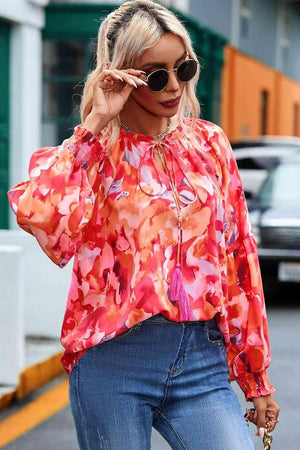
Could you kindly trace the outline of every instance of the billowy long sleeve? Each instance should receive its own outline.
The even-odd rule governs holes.
[[[12,209],[16,215],[17,222],[22,229],[35,236],[40,246],[53,262],[63,268],[76,252],[77,245],[81,243],[83,230],[90,220],[92,215],[95,198],[91,184],[96,175],[96,165],[90,170],[92,163],[97,161],[102,162],[107,158],[107,153],[98,140],[90,131],[78,125],[74,130],[74,134],[57,147],[43,147],[34,152],[30,159],[29,170],[29,180],[21,182],[8,191],[8,198]]]
[[[274,388],[271,384],[266,370],[269,366],[271,359],[269,338],[264,293],[256,243],[239,172],[232,148],[226,135],[220,127],[216,126],[216,132],[217,138],[215,147],[219,153],[223,167],[223,181],[225,212],[224,228],[226,248],[227,268],[227,308],[230,343],[228,347],[228,358],[231,379],[236,380],[244,393],[246,400],[275,392]]]

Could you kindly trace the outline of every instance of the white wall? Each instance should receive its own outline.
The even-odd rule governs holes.
[[[44,8],[49,2],[49,0],[1,0],[0,5],[0,17],[1,17],[13,22],[26,24],[38,28],[42,28],[44,25]]]
[[[0,18],[11,22],[10,49],[10,109],[9,114],[10,128],[9,132],[10,140],[9,164],[11,168],[9,186],[13,186],[21,180],[26,179],[30,157],[34,150],[40,147],[42,91],[42,40],[41,31],[45,24],[45,7],[50,0],[0,0]],[[11,212],[10,217],[10,228],[17,228],[15,220]]]
[[[12,186],[20,181],[28,178],[28,167],[31,154],[40,146],[42,80],[42,48],[41,33],[40,29],[24,24],[14,24],[12,27],[11,38],[10,81],[10,164],[11,169],[9,185]],[[10,223],[12,228],[16,227],[14,218],[11,214]]]
[[[24,301],[24,331],[26,335],[51,337],[59,339],[69,286],[71,279],[73,260],[69,261],[68,265],[62,269],[55,265],[40,248],[34,237],[24,231],[0,230],[0,246],[9,242],[12,245],[20,247],[23,251],[24,269],[22,280],[22,293]],[[16,284],[18,281],[14,274],[16,261],[2,261],[5,265],[5,271],[12,274],[6,295],[5,308],[9,312],[10,304],[13,304],[15,296],[15,287],[12,283],[12,279]],[[5,322],[5,314],[0,314],[0,330]]]
[[[0,286],[1,284],[0,302],[0,384],[9,384],[7,385],[17,384],[19,373],[24,368],[25,352],[24,327],[24,300],[22,287],[24,279],[24,265],[22,248],[20,246],[4,244],[6,245],[0,245]]]

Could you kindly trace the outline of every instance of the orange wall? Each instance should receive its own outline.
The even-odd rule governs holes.
[[[225,62],[222,71],[221,123],[222,127],[231,140],[239,139],[245,136],[255,136],[261,134],[261,93],[264,89],[268,91],[268,99],[267,122],[266,134],[277,135],[293,135],[294,129],[294,102],[300,103],[300,84],[252,57],[242,54],[235,47],[229,46],[225,46]],[[298,129],[300,131],[300,122]]]
[[[294,111],[293,107],[294,103],[298,103],[300,106],[300,84],[292,80],[281,74],[278,74],[279,98],[279,103],[280,107],[278,116],[277,125],[278,134],[293,134],[294,126]],[[298,130],[300,130],[300,117],[298,117]]]

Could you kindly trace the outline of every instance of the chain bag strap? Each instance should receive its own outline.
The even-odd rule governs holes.
[[[266,420],[265,432],[263,438],[264,450],[271,450],[271,444],[273,440],[273,438],[270,431],[269,424]],[[247,411],[244,417],[247,423],[248,428],[249,426],[249,420],[247,416]],[[253,411],[255,410],[253,409],[252,409]]]
[[[269,424],[270,423],[266,422],[266,426],[264,436],[263,438],[264,450],[270,450],[271,448],[271,444],[273,440],[273,438],[269,429]]]

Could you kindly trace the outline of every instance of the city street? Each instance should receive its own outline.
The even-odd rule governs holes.
[[[295,309],[291,307],[284,309],[268,309],[268,316],[270,332],[272,356],[272,361],[269,373],[270,379],[277,389],[277,393],[273,394],[275,399],[281,407],[280,422],[273,436],[272,450],[281,450],[285,448],[292,450],[298,450],[300,437],[299,418],[300,404],[300,396],[298,383],[300,364],[300,349],[299,345],[300,337],[300,309]],[[72,415],[68,406],[3,448],[7,450],[49,450],[78,450],[78,445],[76,439]],[[171,448],[153,428],[152,439],[152,450],[166,450]],[[251,424],[250,431],[257,450],[263,449],[262,444],[259,438],[255,436],[256,427]],[[14,407],[0,413],[0,420],[18,411],[18,407]],[[235,383],[234,387],[244,411],[246,406],[243,395]],[[63,377],[49,384],[44,390],[49,389],[67,379]],[[247,407],[251,407],[252,403],[247,403]],[[23,406],[27,403],[23,401]]]

